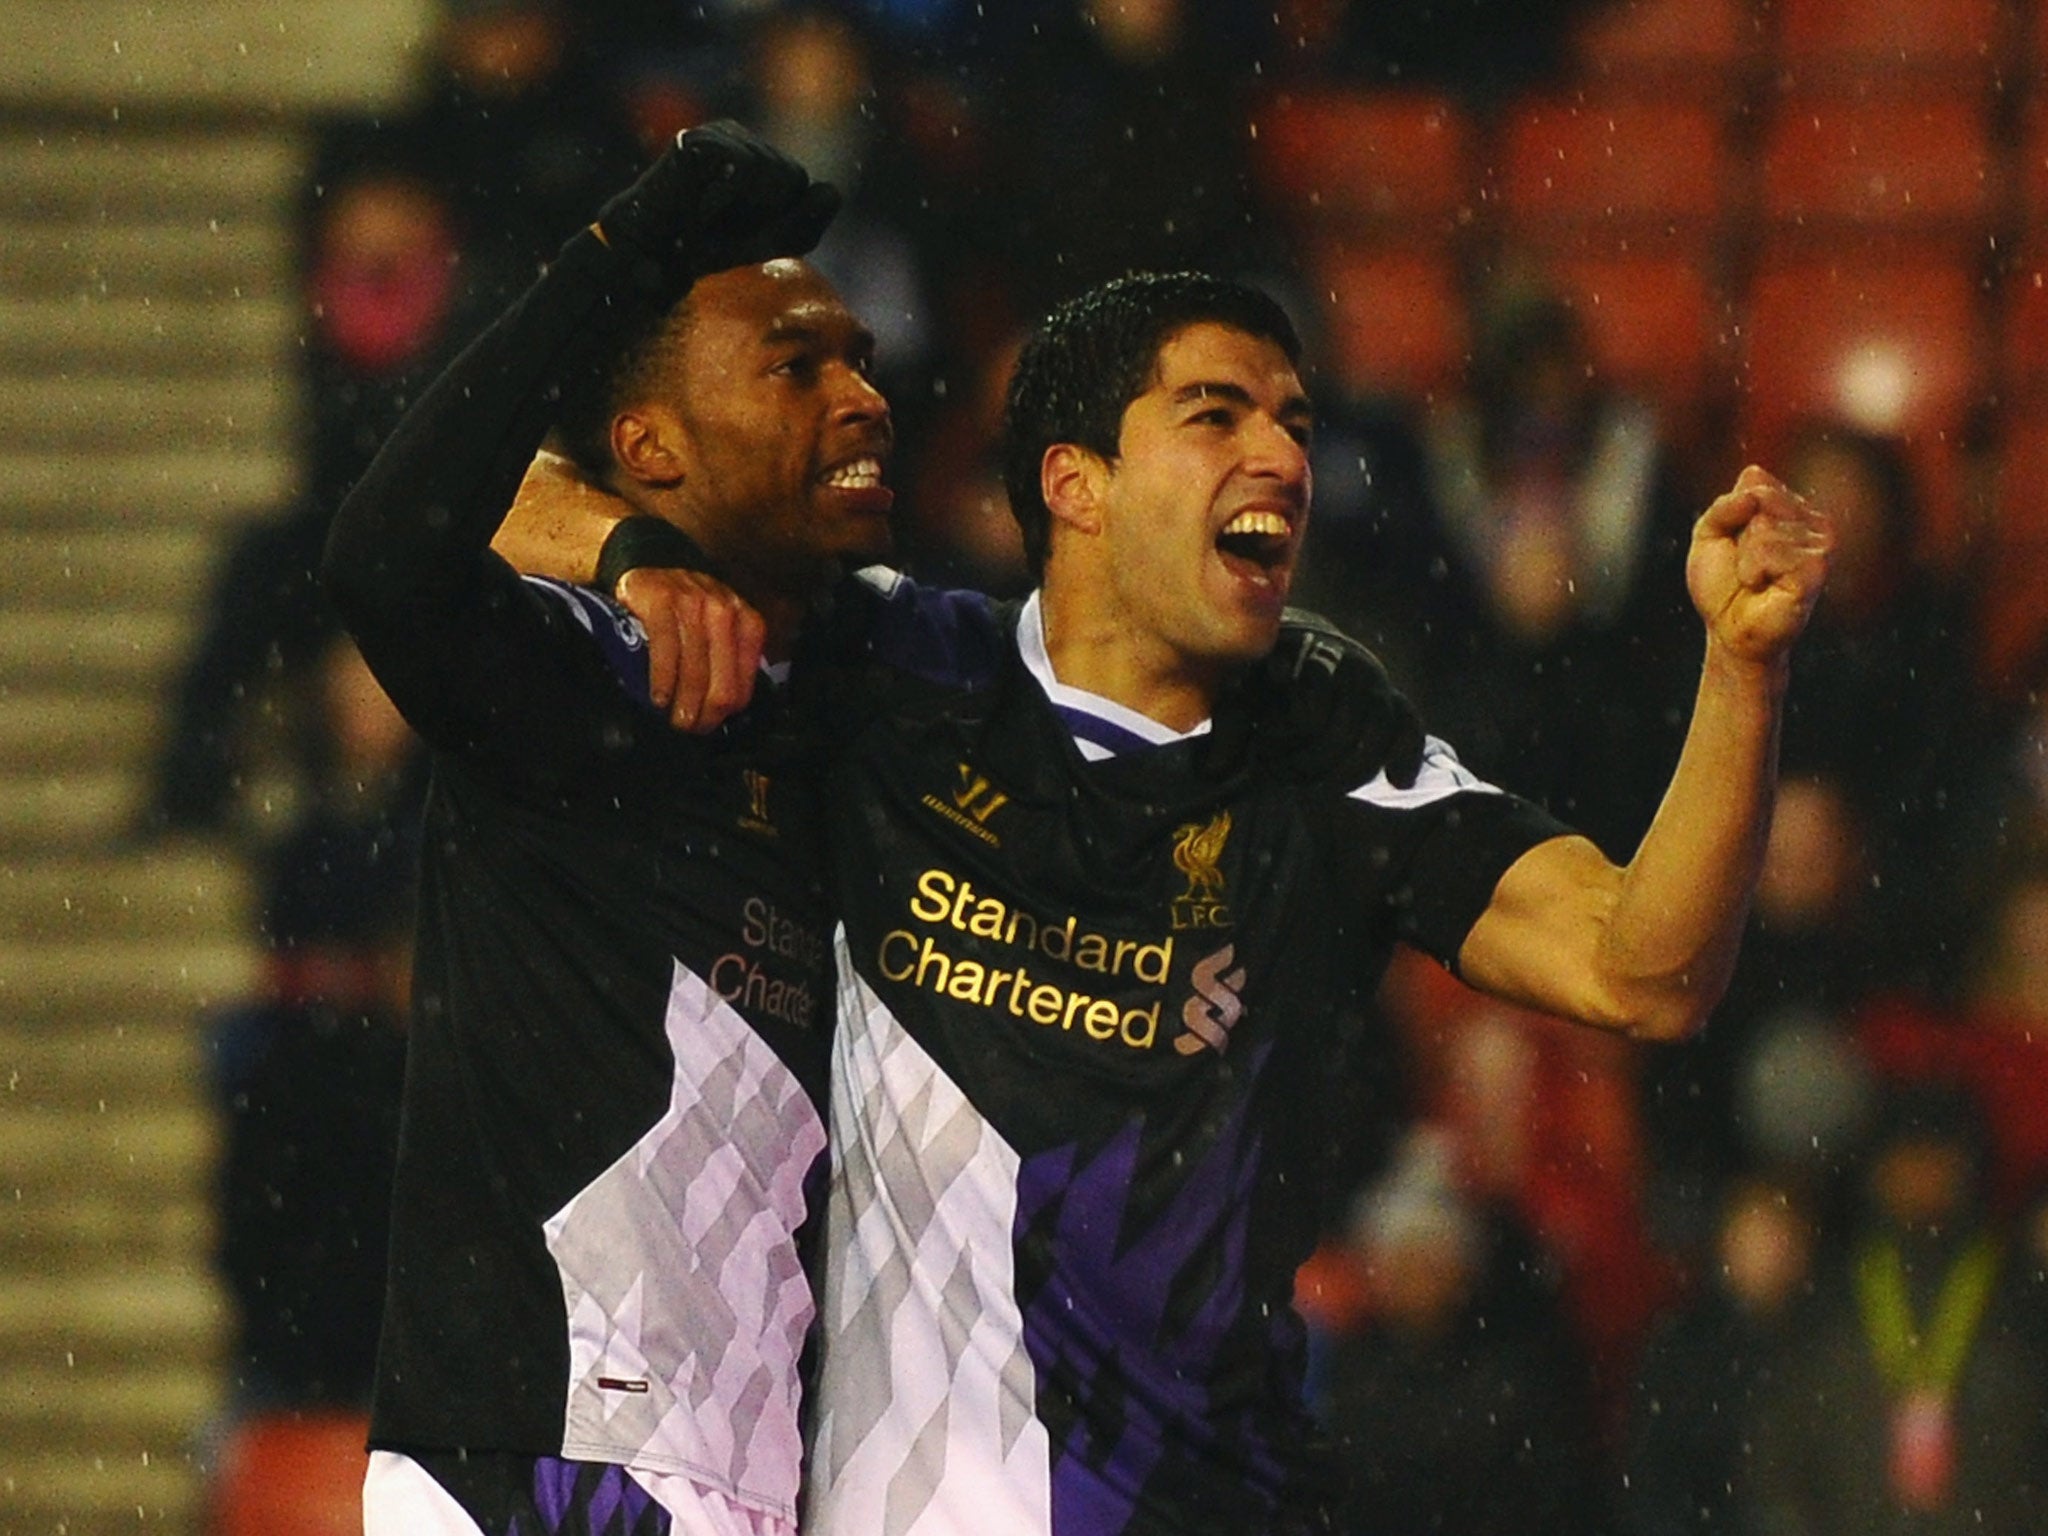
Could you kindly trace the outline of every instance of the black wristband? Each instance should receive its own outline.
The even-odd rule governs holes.
[[[708,566],[704,555],[691,538],[675,525],[659,517],[643,514],[625,518],[615,525],[601,547],[596,567],[595,586],[607,596],[613,596],[618,582],[631,570],[643,567],[683,567],[702,570]]]

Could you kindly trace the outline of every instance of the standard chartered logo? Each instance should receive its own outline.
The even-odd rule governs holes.
[[[757,896],[743,903],[740,933],[745,948],[726,953],[712,962],[706,978],[721,998],[753,1015],[766,1015],[805,1029],[812,1023],[816,1001],[809,979],[827,965],[827,948],[822,934],[806,922],[782,913],[772,902]]]
[[[1182,1018],[1187,1032],[1174,1038],[1175,1050],[1184,1055],[1194,1055],[1206,1046],[1220,1055],[1227,1050],[1231,1031],[1245,1013],[1241,993],[1247,975],[1243,968],[1230,969],[1234,958],[1234,944],[1226,944],[1218,951],[1196,962],[1191,974],[1193,993],[1184,1004]]]
[[[1131,982],[1163,990],[1172,971],[1175,936],[1170,932],[1153,944],[1090,930],[1073,915],[1056,918],[1016,908],[944,869],[927,868],[918,878],[906,912],[920,927],[895,928],[880,939],[874,959],[883,979],[1102,1042],[1145,1051],[1158,1042],[1163,1000],[1157,990],[1143,1006],[1130,1004]],[[1173,1050],[1190,1058],[1206,1049],[1222,1056],[1246,1010],[1242,994],[1248,973],[1235,962],[1235,943],[1226,943],[1193,965]],[[1209,835],[1183,839],[1182,847],[1197,850],[1175,860],[1185,873],[1213,871],[1215,853],[1230,831],[1227,816],[1206,827],[1182,829]],[[949,943],[949,932],[1020,951],[1008,965],[965,954]],[[1067,984],[1066,973],[1030,969],[1039,958],[1104,977],[1103,993]],[[1207,912],[1222,915],[1221,902],[1208,902]]]
[[[897,929],[882,937],[876,959],[884,978],[1064,1031],[1076,1031],[1094,1040],[1147,1050],[1157,1039],[1162,1005],[1156,996],[1148,1006],[1132,1007],[1084,989],[1063,985],[1031,972],[1028,961],[1035,955],[1104,977],[1164,986],[1172,967],[1173,938],[1147,943],[1088,930],[1071,914],[1059,920],[1013,907],[945,870],[927,869],[920,875],[908,914],[939,933]],[[948,930],[1025,951],[1015,966],[993,965],[948,949],[944,941]]]

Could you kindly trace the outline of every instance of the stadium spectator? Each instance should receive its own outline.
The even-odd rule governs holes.
[[[1753,1433],[1757,1528],[1786,1536],[1866,1536],[1870,1533],[2020,1532],[2041,1529],[2044,1516],[2043,1414],[2048,1411],[2048,1365],[2019,1306],[2025,1293],[1984,1202],[1985,1133],[1974,1102],[1960,1090],[1923,1086],[1893,1094],[1860,1171],[1861,1211],[1837,1260],[1823,1265],[1811,1324],[1800,1332],[1763,1397]]]
[[[1757,1529],[1750,1520],[1749,1439],[1758,1399],[1774,1378],[1781,1355],[1802,1324],[1811,1293],[1816,1242],[1815,1217],[1796,1187],[1746,1175],[1733,1180],[1721,1193],[1715,1227],[1691,1295],[1662,1319],[1649,1344],[1631,1396],[1619,1505],[1622,1529],[1630,1536],[1690,1536],[1698,1531],[1745,1532]]]
[[[1597,1536],[1598,1454],[1589,1405],[1586,1363],[1564,1318],[1552,1275],[1513,1216],[1460,1193],[1441,1145],[1426,1136],[1412,1140],[1386,1176],[1362,1195],[1349,1238],[1363,1271],[1368,1305],[1364,1323],[1330,1341],[1320,1413],[1337,1446],[1348,1486],[1341,1529],[1352,1532],[1429,1531],[1454,1536]]]
[[[1698,644],[1682,599],[1692,499],[1680,485],[1652,410],[1610,388],[1593,365],[1577,315],[1551,291],[1514,282],[1482,298],[1476,318],[1475,352],[1463,392],[1424,417],[1424,434],[1432,529],[1427,582],[1430,647],[1417,688],[1427,714],[1476,770],[1547,805],[1612,852],[1632,847],[1653,813],[1677,749]]]
[[[225,1132],[220,1174],[220,1263],[235,1309],[234,1383],[237,1409],[366,1408],[381,1311],[389,1198],[397,1135],[421,764],[413,738],[346,638],[331,641],[315,668],[325,771],[315,804],[266,862],[260,923],[266,961],[259,996],[222,1017],[212,1036],[216,1086]]]
[[[1786,707],[1783,756],[1787,772],[1822,770],[1838,781],[1849,796],[1864,843],[1862,854],[1879,942],[1867,954],[1866,989],[1905,984],[1934,988],[1955,977],[1965,939],[1948,914],[1926,900],[1920,878],[1974,758],[1976,693],[1971,676],[1976,644],[1971,594],[1923,559],[1918,490],[1898,442],[1825,420],[1803,424],[1786,458],[1786,480],[1835,516],[1843,538],[1840,577],[1815,615],[1810,649],[1801,651]]]
[[[460,255],[451,207],[415,167],[350,135],[336,134],[310,186],[304,280],[307,332],[303,366],[310,426],[301,448],[301,487],[293,501],[249,525],[231,544],[215,577],[200,638],[180,680],[144,823],[144,833],[239,833],[264,843],[289,829],[294,798],[309,787],[322,733],[291,716],[298,681],[337,628],[314,578],[333,509],[421,387],[459,339]]]

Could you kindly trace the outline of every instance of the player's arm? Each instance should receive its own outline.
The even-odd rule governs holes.
[[[702,553],[675,525],[641,514],[625,499],[591,482],[574,462],[544,449],[533,460],[490,547],[517,570],[594,587],[628,608],[646,636],[649,698],[679,729],[709,732],[749,704],[766,642],[766,625],[759,612],[721,581],[695,567],[704,563]]]
[[[631,503],[591,481],[572,459],[543,448],[530,463],[505,516],[491,539],[491,549],[518,571],[596,587],[599,557],[609,535],[636,512]]]
[[[1652,1038],[1680,1038],[1701,1026],[1727,986],[1762,856],[1775,786],[1779,729],[1792,649],[1824,584],[1833,537],[1827,520],[1767,473],[1752,466],[1696,523],[1687,570],[1690,592],[1707,628],[1707,648],[1695,708],[1675,774],[1648,833],[1627,867],[1616,867],[1583,837],[1558,837],[1533,847],[1509,868],[1458,954],[1461,975],[1480,990],[1563,1016]]]
[[[601,209],[598,224],[571,240],[556,263],[465,351],[410,412],[344,504],[331,532],[322,573],[328,592],[387,689],[424,736],[446,745],[475,746],[496,739],[526,760],[567,739],[566,733],[540,731],[552,710],[587,694],[588,677],[563,663],[564,651],[511,570],[487,548],[553,420],[558,385],[594,367],[630,315],[671,306],[701,273],[811,248],[836,204],[830,189],[810,182],[799,166],[738,129],[717,125],[686,134],[632,186]]]

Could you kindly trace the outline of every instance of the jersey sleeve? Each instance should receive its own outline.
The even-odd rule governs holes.
[[[647,635],[637,619],[622,604],[591,589],[545,577],[527,575],[522,578],[529,593],[558,608],[589,641],[613,679],[635,703],[652,711]]]
[[[1449,744],[1429,736],[1413,785],[1395,785],[1384,771],[1350,791],[1338,816],[1343,858],[1358,880],[1360,898],[1379,907],[1397,938],[1428,953],[1455,972],[1458,952],[1509,867],[1531,848],[1573,830],[1539,806],[1489,784],[1464,767]]]
[[[842,652],[857,648],[864,657],[930,682],[970,688],[985,686],[999,669],[1009,633],[1003,621],[1004,607],[980,592],[926,586],[887,566],[862,569],[846,584],[844,606],[850,626],[839,646]]]
[[[501,776],[557,784],[618,747],[621,730],[645,729],[651,714],[613,684],[614,668],[593,639],[598,619],[565,588],[527,584],[488,547],[551,424],[563,382],[598,365],[604,350],[636,310],[630,277],[588,231],[570,242],[554,265],[463,352],[417,402],[344,502],[330,531],[322,572],[325,588],[379,681],[423,739]]]
[[[1260,775],[1303,786],[1347,787],[1383,771],[1397,784],[1411,784],[1420,766],[1425,738],[1421,720],[1371,650],[1316,615],[1289,608],[1273,649],[1216,701],[1207,753],[1208,761],[1221,766],[1248,765]]]

